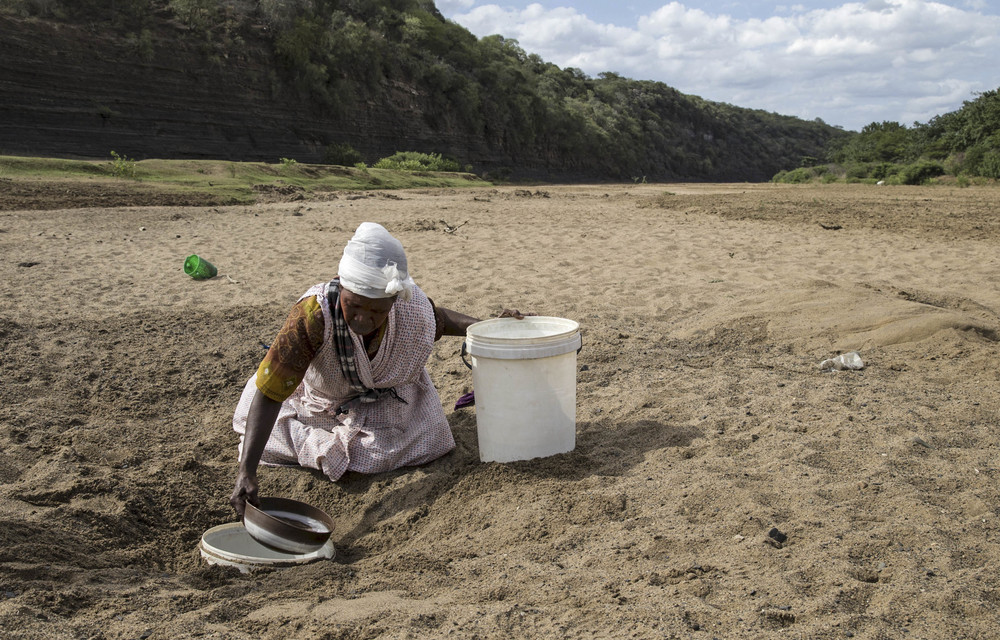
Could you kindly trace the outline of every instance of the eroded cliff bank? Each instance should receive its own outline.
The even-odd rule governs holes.
[[[349,144],[368,161],[403,149],[450,154],[486,168],[501,163],[472,134],[428,126],[421,91],[416,86],[384,81],[377,96],[353,96],[356,107],[327,112],[303,100],[283,83],[265,34],[245,40],[239,54],[224,55],[209,43],[198,42],[183,28],[161,20],[141,52],[134,37],[110,29],[107,25],[81,25],[0,16],[0,154],[107,158],[111,149],[135,158],[220,158],[248,161],[274,161],[283,156],[306,162],[321,162],[330,144]]]

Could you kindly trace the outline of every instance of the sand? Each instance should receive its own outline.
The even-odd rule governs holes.
[[[312,200],[227,207],[123,207],[0,211],[0,422],[0,627],[9,638],[850,638],[993,638],[999,633],[1000,344],[1000,190],[990,187],[707,185],[552,186],[330,195]],[[227,502],[234,478],[237,437],[229,422],[239,395],[295,299],[311,285],[333,276],[344,241],[363,220],[381,221],[404,242],[415,279],[437,303],[485,318],[509,307],[577,320],[585,338],[578,360],[577,447],[571,454],[508,464],[479,462],[475,410],[451,407],[473,385],[456,337],[440,341],[428,364],[458,444],[453,452],[432,464],[374,476],[349,474],[336,483],[302,469],[262,469],[262,493],[309,501],[335,517],[337,558],[304,566],[248,572],[205,564],[197,549],[203,531],[236,519]],[[217,278],[196,282],[182,273],[183,259],[193,252],[218,265]],[[820,361],[854,349],[867,365],[860,371],[822,372]]]

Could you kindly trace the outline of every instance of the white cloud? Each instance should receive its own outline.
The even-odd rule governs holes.
[[[879,47],[875,42],[858,38],[854,36],[838,36],[827,37],[809,37],[799,38],[791,42],[786,49],[787,53],[793,55],[804,55],[816,60],[821,60],[825,58],[831,58],[867,56],[879,53]]]
[[[475,0],[435,0],[435,6],[442,12],[447,15],[460,11],[468,10],[476,4]]]
[[[776,16],[740,20],[689,7],[677,1],[666,3],[626,27],[597,23],[570,7],[547,9],[536,3],[518,11],[489,3],[452,16],[480,37],[496,33],[515,39],[526,50],[563,67],[576,66],[591,75],[610,70],[631,78],[659,80],[681,91],[723,102],[789,114],[857,129],[874,120],[895,120],[908,125],[956,109],[975,92],[999,87],[1000,78],[1000,17],[960,7],[927,0],[866,0],[813,11],[800,6],[786,7]],[[464,0],[451,0],[438,6],[463,4]]]
[[[797,26],[791,21],[773,17],[765,20],[752,19],[747,21],[736,37],[737,44],[743,49],[753,50],[787,41],[797,37],[799,33]]]

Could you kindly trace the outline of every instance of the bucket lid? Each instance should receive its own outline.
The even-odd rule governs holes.
[[[466,342],[469,353],[474,356],[498,359],[531,359],[558,356],[578,350],[582,344],[578,323],[572,320],[562,318],[545,316],[527,316],[522,319],[510,318],[498,318],[486,320],[470,325],[467,330]]]
[[[306,553],[290,553],[262,544],[252,537],[242,523],[236,522],[213,527],[204,533],[199,546],[201,555],[208,563],[237,567],[242,572],[246,573],[252,568],[261,566],[278,567],[298,565],[321,559],[329,559],[335,557],[335,548],[331,539],[319,549]]]

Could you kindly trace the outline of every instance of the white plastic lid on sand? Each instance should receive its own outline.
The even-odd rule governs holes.
[[[286,552],[264,545],[253,538],[241,522],[220,525],[212,528],[204,533],[199,546],[201,556],[210,564],[236,567],[245,574],[255,567],[279,567],[299,565],[322,559],[331,559],[336,555],[332,539],[315,551],[299,554]]]

